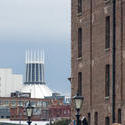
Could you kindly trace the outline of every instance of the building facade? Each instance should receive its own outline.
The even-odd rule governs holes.
[[[68,118],[69,120],[71,113],[71,108],[70,104],[65,104],[64,105],[63,100],[53,99],[49,99],[33,98],[27,97],[27,95],[25,94],[26,96],[16,97],[17,96],[11,97],[0,97],[0,120],[7,119],[9,119],[13,121],[27,121],[26,108],[30,100],[32,106],[34,107],[33,112],[32,121],[46,121],[53,120],[51,121],[58,119],[64,118]]]
[[[44,52],[39,50],[39,49],[37,50],[27,50],[26,53],[26,73],[25,77],[24,88],[20,91],[26,93],[31,93],[31,98],[43,98],[47,96],[52,96],[53,91],[48,87],[45,81],[44,68]]]
[[[72,16],[71,37],[72,43],[71,48],[72,52],[71,61],[72,62],[71,66],[72,70],[71,75],[71,84],[72,98],[78,91],[80,95],[84,96],[84,101],[80,113],[81,117],[86,116],[89,124],[94,125],[111,125],[113,120],[113,114],[115,117],[115,122],[125,124],[125,90],[124,92],[125,86],[125,28],[125,0],[116,0],[116,29],[115,60],[115,86],[113,91],[113,62],[114,64],[113,57],[113,48],[112,50],[113,42],[113,0],[72,0],[72,10],[71,12]],[[72,100],[72,120],[76,119],[75,118],[75,110],[74,105]],[[115,89],[115,94],[112,93]],[[113,97],[116,97],[114,102]],[[114,107],[114,112],[113,110]]]
[[[10,97],[10,93],[18,90],[22,90],[21,89],[23,86],[23,76],[20,74],[13,74],[13,73],[11,68],[0,68],[0,97]]]

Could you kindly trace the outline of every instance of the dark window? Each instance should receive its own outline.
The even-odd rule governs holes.
[[[109,117],[106,117],[105,120],[105,125],[110,125],[110,121]]]
[[[107,63],[106,67],[105,71],[106,69],[105,74],[105,95],[107,98],[110,94],[110,65],[108,64]]]
[[[82,0],[78,0],[78,13],[82,13]]]
[[[88,125],[92,124],[91,123],[91,115],[92,114],[88,113]]]
[[[105,48],[107,48],[105,49],[110,48],[110,16],[107,16],[106,19],[106,27],[105,27],[106,29],[105,33],[106,31],[105,36],[106,34],[105,39]]]
[[[94,125],[98,125],[98,112],[95,112],[94,117]]]
[[[121,109],[118,109],[118,123],[121,123]]]
[[[6,116],[6,118],[10,118],[10,116]]]
[[[79,28],[78,31],[78,57],[82,57],[82,28]]]
[[[82,72],[79,72],[78,75],[78,91],[79,95],[82,95]]]
[[[4,118],[4,116],[1,116],[1,118]]]

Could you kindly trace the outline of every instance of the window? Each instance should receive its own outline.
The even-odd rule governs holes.
[[[108,48],[110,48],[110,16],[107,16],[106,19],[106,26],[105,29],[106,27],[105,33],[106,31],[105,36],[105,46],[106,50]]]
[[[78,57],[82,57],[82,28],[79,28],[78,31]]]
[[[91,115],[92,114],[88,113],[88,125],[92,124],[91,123]]]
[[[94,121],[95,119],[94,124],[94,125],[98,125],[98,112],[95,112],[94,117]]]
[[[106,117],[105,120],[105,125],[110,125],[110,121],[109,117]]]
[[[16,101],[14,100],[12,100],[11,103],[12,106],[16,106]]]
[[[82,95],[82,72],[79,72],[78,75],[78,91],[79,95]]]
[[[105,74],[105,97],[109,97],[110,93],[110,65],[108,64],[107,63],[106,67],[105,71],[106,69]]]
[[[78,0],[78,13],[82,13],[82,0]]]
[[[118,109],[118,123],[121,123],[121,109]]]
[[[10,118],[10,116],[6,116],[6,118]]]
[[[4,118],[4,116],[1,116],[1,118]]]

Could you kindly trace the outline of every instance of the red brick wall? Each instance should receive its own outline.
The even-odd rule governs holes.
[[[49,108],[50,113],[50,117],[51,119],[64,118],[70,118],[71,114],[71,106],[69,105],[51,105]]]
[[[78,16],[77,11],[77,4],[78,6],[77,0],[72,0],[72,27],[71,32],[72,38],[71,36],[72,43],[71,47],[72,53],[71,59],[72,63],[71,68],[72,68],[71,79],[72,84],[71,88],[72,94],[73,97],[76,93],[78,86],[78,72],[82,72],[83,76],[82,91],[83,89],[84,102],[81,111],[81,116],[86,115],[87,117],[87,113],[91,113],[91,122],[93,125],[94,121],[94,112],[98,112],[99,119],[98,124],[105,125],[105,117],[109,116],[110,117],[110,121],[112,121],[112,2],[105,4],[104,0],[83,0],[83,9],[82,16]],[[118,112],[117,114],[118,108],[122,109],[122,121],[125,125],[125,120],[124,116],[125,106],[120,106],[124,103],[125,97],[125,83],[124,85],[125,79],[125,25],[125,0],[117,0],[116,5],[117,3],[116,10],[116,121],[118,121]],[[105,18],[106,16],[110,16],[111,21],[110,42],[110,49],[106,50],[105,49]],[[105,66],[106,64],[110,64],[110,95],[109,99],[105,99]],[[79,27],[82,27],[83,31],[83,42],[82,46],[83,50],[82,59],[78,59],[77,57],[78,53],[77,45],[78,41],[78,34],[77,32]],[[72,104],[72,119],[75,119],[74,108],[73,101]],[[91,1],[92,3],[92,9],[91,6]]]

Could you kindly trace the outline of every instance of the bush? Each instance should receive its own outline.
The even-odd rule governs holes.
[[[63,119],[61,120],[60,120],[54,123],[53,125],[69,125],[70,121],[69,119]]]

